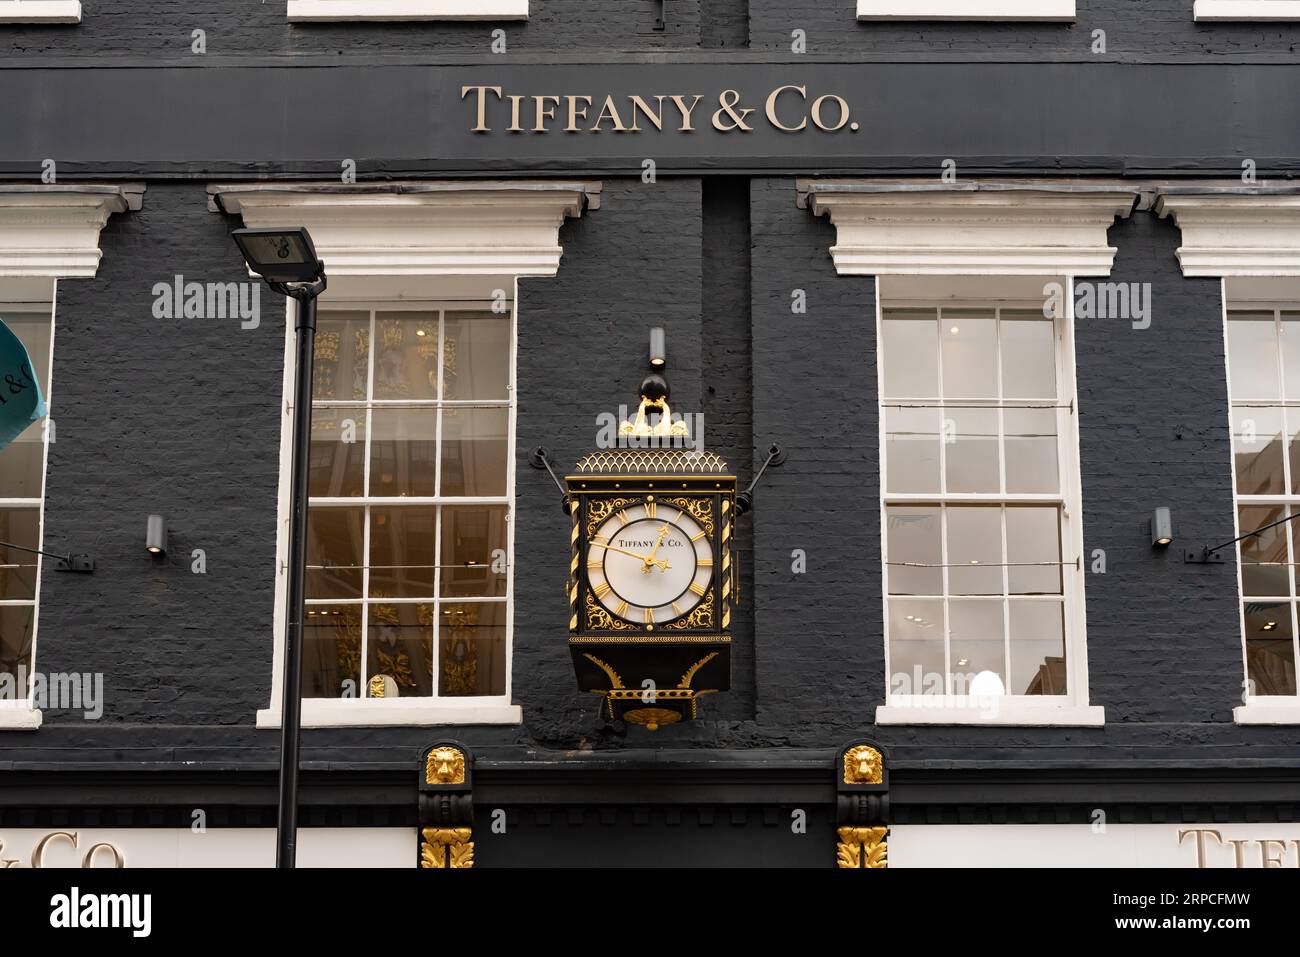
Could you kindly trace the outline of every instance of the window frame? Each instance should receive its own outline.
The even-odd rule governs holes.
[[[506,506],[506,591],[503,600],[491,599],[505,606],[505,687],[502,695],[454,697],[441,697],[436,694],[424,697],[371,698],[366,691],[366,657],[363,653],[357,698],[302,698],[302,723],[304,727],[388,726],[400,725],[519,724],[523,709],[511,703],[513,691],[515,487],[518,325],[516,284],[507,303],[510,322],[507,401],[467,400],[462,405],[489,405],[508,408],[505,496],[437,496],[429,497],[371,496],[313,499],[321,505],[351,507],[404,505],[434,507],[483,504]],[[283,684],[287,557],[291,478],[292,410],[296,374],[295,302],[288,300],[285,339],[285,367],[279,487],[276,588],[274,618],[275,651],[271,706],[257,713],[258,728],[280,727]],[[487,298],[459,299],[435,298],[405,299],[370,296],[363,299],[338,299],[322,305],[318,317],[333,311],[370,311],[372,327],[377,312],[438,311],[441,338],[444,312],[492,310],[494,302]],[[403,405],[404,400],[374,400],[369,384],[367,400],[313,400],[313,408],[323,405],[374,408]],[[308,599],[305,606],[351,604],[367,606],[375,603],[364,591],[359,599]],[[445,601],[458,603],[460,599],[437,597],[422,599],[383,599],[387,602],[439,605]],[[369,571],[369,523],[367,519],[363,549],[366,577]],[[369,473],[370,430],[367,426],[365,470]],[[429,401],[430,408],[440,407],[445,398]],[[373,378],[373,357],[366,376]]]
[[[887,491],[887,409],[899,399],[885,395],[884,319],[887,309],[1043,309],[1043,301],[961,295],[951,299],[890,299],[887,304],[876,282],[877,395],[880,493],[882,630],[886,684],[886,704],[877,708],[876,724],[1087,725],[1104,724],[1103,708],[1088,706],[1086,624],[1086,604],[1084,586],[1081,475],[1074,337],[1074,277],[1059,277],[1065,289],[1063,315],[1053,319],[1055,343],[1058,465],[1060,485],[1058,493],[899,493]],[[1067,693],[1063,695],[1000,695],[991,702],[985,696],[950,694],[946,673],[944,694],[893,694],[889,631],[888,510],[891,505],[928,505],[942,507],[964,504],[1022,504],[1059,504],[1064,646],[1066,657]],[[991,409],[1015,408],[1001,398],[988,403]],[[1003,443],[999,442],[1000,478],[1005,479]],[[945,624],[945,660],[952,639]],[[946,594],[947,577],[945,568],[945,623],[951,595]],[[942,398],[934,404],[942,409]]]
[[[1265,21],[1300,21],[1300,0],[1195,0],[1194,9],[1194,19],[1198,22]]]
[[[41,429],[42,453],[39,498],[0,498],[0,508],[30,508],[36,501],[37,521],[37,540],[32,547],[44,550],[44,518],[47,487],[50,438],[49,429],[53,408],[52,387],[57,306],[57,279],[51,282],[51,293],[47,301],[0,298],[0,318],[8,308],[20,307],[30,312],[47,310],[49,315],[49,342],[46,368],[40,381],[48,415],[33,425]],[[0,700],[0,730],[9,729],[33,730],[41,726],[42,712],[34,706],[33,687],[29,682],[27,695],[22,699]],[[36,671],[39,635],[41,588],[44,566],[42,553],[35,557],[35,585],[32,599],[0,599],[0,606],[33,607],[29,679]]]
[[[527,20],[529,13],[529,0],[287,0],[287,18],[290,22],[443,21]]]
[[[857,0],[857,20],[862,21],[1021,21],[1071,22],[1076,19],[1076,0]]]
[[[1300,312],[1300,302],[1273,298],[1241,298],[1236,305],[1229,300],[1226,278],[1221,281],[1225,369],[1225,391],[1228,416],[1229,460],[1233,501],[1232,517],[1234,538],[1241,536],[1240,510],[1244,507],[1277,507],[1293,514],[1300,511],[1300,493],[1283,492],[1274,494],[1242,495],[1238,488],[1236,461],[1236,408],[1243,407],[1277,410],[1283,413],[1282,434],[1287,436],[1291,426],[1284,412],[1289,408],[1300,410],[1300,400],[1286,399],[1280,337],[1276,337],[1283,312]],[[1288,588],[1296,594],[1283,599],[1244,594],[1244,578],[1242,570],[1241,541],[1234,544],[1236,585],[1235,610],[1241,647],[1243,704],[1233,710],[1236,723],[1300,723],[1300,626],[1296,623],[1300,613],[1300,589],[1294,579],[1296,563],[1288,567]],[[1248,597],[1257,600],[1283,600],[1288,603],[1292,621],[1293,664],[1297,672],[1297,693],[1289,695],[1253,695],[1246,691],[1250,679],[1244,606]],[[1280,399],[1273,403],[1260,399],[1236,399],[1233,394],[1229,330],[1232,312],[1272,312],[1277,353]],[[1290,563],[1298,562],[1295,537],[1300,531],[1293,522],[1284,526]],[[1289,450],[1285,443],[1282,450],[1284,487],[1294,487],[1285,480],[1291,470]]]

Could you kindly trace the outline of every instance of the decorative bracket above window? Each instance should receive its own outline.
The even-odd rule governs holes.
[[[601,183],[585,181],[426,181],[370,184],[289,183],[214,185],[208,187],[210,210],[241,214],[247,227],[293,224],[307,227],[332,279],[343,276],[555,276],[562,253],[558,232],[565,219],[598,207]]]
[[[1173,218],[1182,233],[1182,243],[1176,253],[1185,277],[1300,276],[1300,191],[1293,187],[1270,188],[1266,187],[1169,187],[1161,191],[1154,208],[1159,216]]]
[[[105,185],[77,184],[68,185],[0,184],[0,277],[88,278],[95,276],[100,259],[99,234],[111,214],[140,209],[145,184]]]
[[[799,203],[818,215],[827,215],[837,229],[837,241],[830,251],[840,275],[1052,275],[1107,276],[1117,251],[1107,242],[1107,231],[1118,217],[1128,217],[1137,203],[1138,191],[1104,186],[999,183],[986,181],[947,185],[934,185],[903,181],[833,181],[803,180],[798,183]]]

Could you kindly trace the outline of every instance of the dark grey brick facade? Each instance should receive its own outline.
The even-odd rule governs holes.
[[[838,277],[829,256],[835,228],[796,205],[795,177],[662,176],[652,184],[630,176],[604,176],[601,207],[561,227],[564,258],[557,276],[519,284],[513,695],[525,714],[521,727],[318,729],[303,733],[307,765],[404,775],[421,747],[442,736],[519,760],[596,752],[647,760],[731,760],[748,749],[777,763],[816,763],[848,740],[873,739],[888,748],[899,774],[959,771],[1143,773],[1153,768],[1256,767],[1284,776],[1269,800],[1295,800],[1300,734],[1296,727],[1240,727],[1231,721],[1243,680],[1234,565],[1183,565],[1177,547],[1230,537],[1233,520],[1220,282],[1182,277],[1175,256],[1179,231],[1144,211],[1113,227],[1114,281],[1153,284],[1153,324],[1140,331],[1119,320],[1080,321],[1076,336],[1085,557],[1104,549],[1107,572],[1086,576],[1090,703],[1106,708],[1105,728],[875,727],[873,709],[885,701],[873,279]],[[229,232],[238,220],[207,211],[203,179],[152,179],[141,211],[115,216],[102,233],[99,276],[59,283],[52,402],[58,442],[50,450],[45,517],[47,548],[90,552],[99,564],[94,576],[43,575],[38,656],[41,671],[103,672],[108,700],[101,722],[49,710],[39,732],[0,734],[0,769],[179,763],[270,773],[280,736],[253,726],[270,695],[283,330],[278,298],[264,291],[261,328],[242,331],[237,320],[155,320],[151,287],[178,274],[207,283],[244,278]],[[578,693],[566,644],[568,524],[549,479],[526,461],[540,444],[565,468],[595,443],[596,415],[635,401],[649,325],[666,328],[675,411],[704,411],[708,441],[747,481],[773,441],[787,450],[788,464],[769,473],[737,535],[742,577],[731,693],[705,699],[701,721],[652,733],[601,722],[595,696]],[[877,58],[1088,59],[1092,29],[1106,29],[1109,58],[1232,61],[1294,58],[1300,24],[1194,24],[1189,0],[1080,0],[1075,24],[857,24],[852,0],[667,0],[666,29],[654,31],[658,0],[535,0],[528,24],[503,24],[511,53],[592,55],[676,53],[720,50],[788,54],[791,29],[806,30],[810,55],[846,61]],[[208,56],[486,57],[492,24],[287,24],[282,1],[142,2],[87,1],[79,27],[0,27],[6,66],[66,58],[88,67],[119,58],[184,59],[193,29],[207,30]],[[1170,505],[1179,542],[1168,554],[1151,550],[1146,522],[1155,506]],[[172,553],[159,565],[141,547],[148,513],[168,516]],[[207,574],[190,573],[191,550],[205,550]],[[808,573],[792,574],[793,551],[804,551]],[[806,314],[791,311],[794,290],[806,293]]]

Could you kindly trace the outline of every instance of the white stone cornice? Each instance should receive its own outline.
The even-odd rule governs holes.
[[[212,208],[239,214],[248,227],[306,226],[330,276],[424,275],[429,276],[476,275],[555,276],[562,253],[558,231],[566,218],[580,216],[584,207],[597,208],[601,184],[596,182],[552,181],[465,181],[376,184],[249,184],[209,186]]]
[[[138,208],[145,188],[142,184],[118,185],[56,185],[0,184],[0,277],[35,277],[86,278],[95,276],[100,259],[99,233],[112,214]]]
[[[1199,192],[1165,191],[1158,197],[1155,209],[1160,216],[1172,218],[1181,231],[1183,241],[1176,254],[1186,277],[1300,276],[1300,194],[1236,188],[1230,190]]]
[[[1075,19],[1075,0],[857,0],[857,16],[859,20],[954,21],[1069,21]]]
[[[838,272],[845,275],[1109,275],[1116,250],[1107,243],[1107,231],[1117,217],[1129,216],[1138,198],[1138,191],[1107,187],[1026,185],[978,183],[947,187],[877,181],[800,181],[800,201],[818,215],[827,215],[837,229],[837,241],[830,251]]]

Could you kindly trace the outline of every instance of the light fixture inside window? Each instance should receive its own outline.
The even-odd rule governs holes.
[[[1278,624],[1276,621],[1270,620],[1263,625],[1260,630],[1266,632],[1276,630]]]
[[[165,520],[162,516],[154,514],[148,516],[147,523],[146,548],[151,555],[158,556],[165,556],[167,547],[167,533]]]

